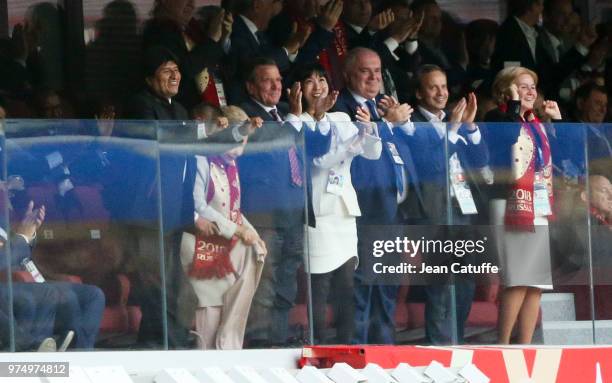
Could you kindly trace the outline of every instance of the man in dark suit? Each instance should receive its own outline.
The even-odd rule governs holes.
[[[535,71],[540,78],[540,85],[546,96],[554,98],[559,85],[567,76],[584,62],[589,51],[589,48],[598,36],[589,28],[585,28],[582,32],[576,46],[558,57],[551,57],[545,48],[544,38],[548,35],[546,31],[538,31],[536,27],[544,8],[543,0],[508,1],[508,8],[509,16],[500,27],[498,31],[495,50],[492,56],[491,68],[496,72],[507,66],[522,66]]]
[[[107,179],[116,181],[108,183],[110,187],[104,193],[110,193],[111,205],[127,206],[130,213],[119,211],[128,231],[124,245],[135,251],[132,261],[138,265],[135,286],[135,294],[140,302],[143,313],[139,334],[139,342],[146,347],[160,347],[165,344],[166,334],[170,348],[190,347],[189,334],[198,299],[185,276],[178,255],[180,236],[184,227],[193,227],[193,210],[183,202],[194,200],[186,195],[191,191],[184,187],[184,177],[186,162],[186,155],[172,151],[159,150],[159,172],[154,154],[145,155],[124,147],[108,151],[110,166]],[[187,110],[173,98],[178,94],[181,80],[177,57],[165,47],[153,46],[145,52],[144,68],[146,87],[129,101],[125,108],[125,116],[129,119],[148,120],[148,130],[137,137],[152,140],[150,144],[139,144],[141,149],[155,153],[156,140],[171,142],[178,137],[192,135],[194,140],[206,135],[201,130],[185,122],[190,119]],[[167,296],[167,311],[162,311],[162,291],[165,287]],[[163,231],[164,249],[159,248],[159,235],[160,225]],[[161,258],[165,264],[165,278],[159,274]],[[167,335],[164,331],[164,316],[167,317]],[[161,222],[159,222],[160,213],[158,205],[161,199]],[[116,190],[116,185],[120,185],[121,190]]]
[[[563,169],[564,175],[573,178],[587,174],[600,174],[610,178],[612,174],[612,130],[604,122],[607,114],[608,104],[608,98],[606,88],[590,81],[577,89],[575,97],[575,109],[573,121],[581,124],[565,124],[556,127],[557,148],[555,162],[559,168]],[[586,163],[585,140],[588,147],[588,164]]]
[[[230,84],[229,95],[230,102],[236,104],[245,101],[248,97],[243,88],[246,78],[242,75],[234,76],[244,72],[240,70],[249,66],[252,59],[256,57],[266,57],[275,61],[282,74],[287,74],[300,49],[308,38],[311,32],[306,25],[301,26],[288,37],[282,46],[274,44],[266,32],[273,17],[279,14],[283,7],[283,2],[279,0],[239,0],[234,2],[232,10],[236,15],[231,36],[231,46],[229,54],[232,70],[227,73],[234,77],[226,79]]]
[[[420,214],[422,196],[417,187],[418,180],[411,154],[406,143],[397,138],[398,131],[403,130],[410,132],[414,128],[410,121],[411,107],[406,104],[400,104],[395,100],[380,94],[382,80],[381,71],[381,61],[377,53],[367,48],[356,48],[348,54],[345,64],[345,80],[347,87],[341,92],[335,107],[336,111],[345,112],[355,119],[358,110],[369,111],[372,121],[376,122],[378,134],[382,140],[384,149],[380,159],[375,161],[357,157],[352,161],[351,174],[362,215],[357,220],[359,263],[355,278],[355,329],[354,342],[359,344],[372,343],[390,344],[394,342],[394,319],[397,291],[397,287],[388,281],[372,279],[372,241],[392,239],[403,236],[403,230],[398,225],[409,223]]]
[[[279,103],[283,87],[279,69],[273,60],[263,58],[255,61],[249,73],[246,88],[250,98],[240,106],[250,117],[262,117],[264,124],[250,138],[244,154],[239,160],[242,194],[241,209],[267,245],[268,253],[261,282],[255,296],[249,319],[246,336],[250,346],[259,346],[271,344],[284,345],[288,338],[288,314],[295,301],[297,292],[296,273],[303,255],[304,191],[307,181],[304,175],[304,159],[324,155],[330,147],[330,136],[304,127],[299,118],[301,114],[301,98],[296,96],[296,86],[292,93],[290,109],[285,103]],[[306,153],[301,147],[304,141]]]
[[[452,239],[461,240],[475,239],[477,233],[469,225],[478,223],[477,214],[484,214],[484,208],[475,185],[469,182],[469,170],[484,169],[488,162],[487,148],[474,121],[476,110],[476,97],[470,93],[468,102],[463,98],[450,112],[446,111],[449,93],[445,71],[434,65],[425,65],[418,70],[415,81],[417,86],[416,96],[417,106],[412,118],[416,126],[414,134],[404,136],[412,151],[424,196],[426,223],[440,229],[437,234],[442,240]],[[456,278],[449,283],[441,276],[437,275],[427,282],[425,289],[426,298],[425,321],[427,340],[433,344],[455,344],[463,342],[464,325],[469,314],[475,288],[472,278]],[[427,256],[427,264],[451,265],[449,261],[465,264],[473,263],[473,256],[456,257],[452,254],[437,254]],[[451,193],[451,215],[448,214],[448,191],[450,187]],[[455,305],[451,305],[452,289],[454,285]],[[459,198],[458,190],[462,192]]]

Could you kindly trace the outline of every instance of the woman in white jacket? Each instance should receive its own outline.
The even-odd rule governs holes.
[[[336,326],[336,335],[335,343],[342,344],[350,343],[354,326],[353,277],[358,260],[357,253],[357,234],[355,217],[360,215],[356,193],[351,182],[350,170],[352,159],[359,155],[369,159],[379,159],[382,149],[381,141],[377,134],[375,125],[371,123],[368,111],[364,109],[358,112],[358,121],[353,123],[347,114],[339,112],[333,113],[328,112],[334,105],[338,95],[337,91],[330,92],[324,68],[317,64],[313,64],[302,68],[295,75],[296,83],[290,93],[291,104],[303,103],[303,113],[299,116],[309,129],[319,129],[323,134],[331,130],[331,144],[328,154],[313,159],[309,166],[312,180],[312,190],[310,204],[315,217],[315,222],[310,222],[308,228],[306,260],[306,268],[311,277],[315,341],[319,344],[327,343],[326,316],[327,303],[331,292],[331,298]]]

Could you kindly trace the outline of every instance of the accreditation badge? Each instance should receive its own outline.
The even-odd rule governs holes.
[[[465,178],[465,174],[459,161],[457,153],[454,153],[449,160],[449,170],[452,188],[452,191],[459,205],[462,215],[468,215],[477,214],[478,212],[471,190]]]

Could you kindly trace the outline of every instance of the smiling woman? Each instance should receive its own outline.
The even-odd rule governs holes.
[[[551,147],[546,130],[533,111],[537,95],[537,75],[531,70],[520,67],[511,67],[500,71],[493,84],[493,95],[499,103],[499,109],[487,113],[486,121],[509,122],[490,130],[492,153],[491,163],[503,177],[498,177],[498,184],[494,189],[490,207],[491,224],[494,228],[505,288],[500,300],[499,343],[509,344],[513,328],[518,321],[519,343],[531,343],[539,312],[542,289],[552,289],[552,281],[548,221],[554,210],[553,200]],[[558,122],[562,117],[555,101],[544,101],[544,115]]]

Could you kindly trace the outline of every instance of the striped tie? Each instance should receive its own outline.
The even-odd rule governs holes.
[[[288,153],[289,162],[291,175],[291,180],[293,185],[300,187],[304,184],[302,179],[300,161],[297,154],[297,150],[295,144],[289,148]],[[269,112],[272,117],[277,121],[282,122],[282,120],[276,109],[271,109]]]

